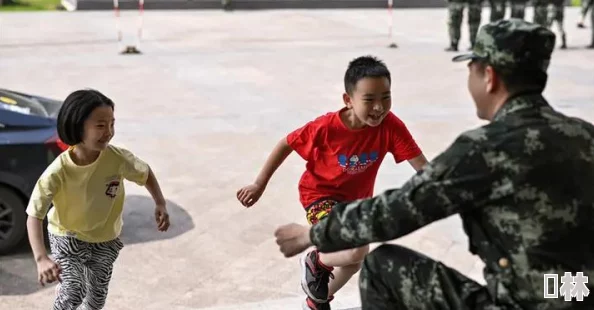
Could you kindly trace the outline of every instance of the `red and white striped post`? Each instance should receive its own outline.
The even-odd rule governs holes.
[[[389,39],[391,42],[388,47],[391,48],[397,48],[397,44],[394,42],[393,37],[394,18],[393,9],[393,0],[388,0],[388,5],[389,25]]]
[[[119,0],[113,0],[115,19],[116,17],[116,26],[118,43],[118,47],[122,54],[140,54],[139,48],[142,36],[143,22],[144,4],[144,0],[139,0],[138,5],[139,11],[137,27],[137,33],[136,44],[127,46],[124,49],[123,42],[123,37],[120,20],[121,15],[119,5]]]
[[[123,50],[122,41],[122,34],[120,20],[119,0],[113,0],[114,9],[114,13],[116,20],[116,26],[117,34],[118,46],[119,50]]]
[[[137,48],[138,46],[139,48],[142,37],[143,22],[144,4],[144,0],[139,0],[139,11],[138,22],[137,41]]]

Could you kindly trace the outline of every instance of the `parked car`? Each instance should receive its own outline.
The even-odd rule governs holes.
[[[33,189],[39,177],[50,163],[62,152],[68,148],[58,137],[56,126],[58,113],[62,103],[61,101],[21,93],[0,88],[0,254],[8,253],[12,251],[26,239],[26,217],[25,209]]]

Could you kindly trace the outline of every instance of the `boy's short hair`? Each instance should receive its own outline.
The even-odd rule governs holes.
[[[65,144],[72,146],[82,142],[84,129],[84,123],[88,118],[93,110],[102,106],[110,106],[113,110],[114,106],[113,101],[98,91],[90,89],[76,90],[66,98],[62,105],[57,118],[57,129],[59,137]]]
[[[384,62],[373,56],[363,56],[356,58],[350,62],[344,76],[344,81],[345,91],[350,95],[352,95],[358,81],[366,77],[377,78],[386,77],[391,84],[391,74]]]

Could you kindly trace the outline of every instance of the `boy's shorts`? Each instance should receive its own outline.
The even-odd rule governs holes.
[[[309,224],[311,225],[316,224],[320,220],[327,216],[330,212],[334,205],[338,204],[338,201],[331,199],[321,199],[314,202],[305,208],[306,212],[306,217]]]

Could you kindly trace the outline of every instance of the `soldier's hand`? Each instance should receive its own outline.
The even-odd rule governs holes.
[[[279,246],[281,251],[286,258],[291,257],[296,255],[302,252],[312,245],[309,235],[310,233],[310,227],[293,223],[281,226],[275,231],[276,242]]]

